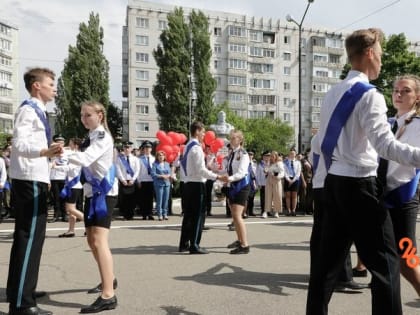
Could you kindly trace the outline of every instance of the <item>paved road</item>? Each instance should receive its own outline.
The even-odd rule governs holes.
[[[226,228],[230,220],[224,217],[224,207],[214,207],[214,215],[206,221],[211,228],[203,234],[202,245],[210,251],[210,255],[191,255],[177,252],[181,217],[177,215],[164,222],[135,220],[131,221],[114,220],[111,235],[111,244],[119,287],[116,291],[119,303],[118,309],[103,314],[132,314],[209,315],[278,314],[283,315],[304,314],[309,266],[309,239],[312,223],[311,216],[285,217],[270,219],[253,218],[246,220],[251,248],[251,253],[247,255],[229,255],[226,245],[236,239],[233,233]],[[65,239],[56,236],[66,230],[66,223],[49,223],[40,271],[38,289],[48,291],[48,296],[39,300],[39,306],[60,315],[77,314],[82,306],[90,304],[97,296],[86,294],[86,290],[97,284],[99,277],[96,266],[83,236],[83,229],[80,223],[75,238]],[[330,314],[370,314],[370,291],[366,290],[357,294],[335,293],[330,304]],[[0,224],[0,315],[8,312],[8,304],[4,301],[13,221]],[[420,314],[420,300],[406,281],[402,279],[402,290],[404,314]],[[369,282],[369,278],[364,278],[361,282]],[[353,262],[356,257],[353,250]]]

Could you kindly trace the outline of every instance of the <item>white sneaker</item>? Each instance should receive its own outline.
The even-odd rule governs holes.
[[[265,212],[263,212],[262,217],[262,218],[266,219],[264,218],[267,218],[267,213]]]
[[[276,212],[274,215],[275,218],[279,218],[279,214]]]

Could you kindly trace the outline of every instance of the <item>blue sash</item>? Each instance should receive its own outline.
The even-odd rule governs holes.
[[[314,175],[317,169],[319,163],[320,155],[316,153],[313,153],[313,175]]]
[[[288,159],[287,158],[284,162],[284,164],[288,170],[288,173],[293,175],[291,176],[294,177],[295,177],[296,173],[295,175],[295,171],[294,168],[291,167],[291,161]]]
[[[375,86],[368,83],[362,82],[357,82],[348,90],[344,94],[338,103],[331,116],[326,130],[324,138],[321,145],[321,150],[324,156],[325,164],[328,171],[332,162],[332,156],[342,129],[353,111],[357,102],[358,102],[365,92],[372,88],[375,88]]]
[[[51,131],[46,115],[39,107],[34,101],[30,100],[25,100],[21,105],[21,106],[28,105],[34,109],[37,115],[43,124],[44,125],[47,141],[49,147],[51,143]]]
[[[134,172],[131,167],[129,163],[125,157],[125,155],[120,155],[119,157],[128,174],[132,177],[133,177],[134,173]],[[146,162],[147,164],[147,159]]]
[[[250,174],[248,173],[245,177],[238,181],[230,183],[229,192],[229,198],[232,199],[244,188],[250,184]]]
[[[186,176],[188,176],[187,173],[187,156],[189,152],[193,146],[198,145],[198,143],[194,141],[191,141],[186,147],[184,152],[183,157],[181,160],[181,165],[183,169]]]
[[[420,177],[420,169],[416,169],[416,174],[411,181],[404,184],[394,189],[386,194],[385,199],[385,203],[388,208],[397,208],[401,206],[409,201],[415,196]]]
[[[64,199],[65,198],[70,198],[71,196],[71,190],[80,180],[80,174],[69,181],[67,176],[65,184],[63,188],[60,193],[60,198]]]
[[[248,167],[248,173],[250,177],[250,187],[252,192],[255,192],[257,189],[255,185],[255,182],[254,182],[256,178],[255,174],[252,167],[252,164],[251,161]]]
[[[141,156],[140,159],[146,168],[147,168],[149,176],[151,173],[151,167],[149,163],[149,162],[145,156]]]
[[[92,187],[92,197],[91,201],[88,215],[88,219],[92,219],[93,217],[102,218],[106,216],[108,212],[106,201],[106,195],[111,189],[113,185],[115,178],[115,165],[113,164],[106,175],[101,181],[93,176],[92,172],[87,168],[83,166],[82,171],[86,180]]]

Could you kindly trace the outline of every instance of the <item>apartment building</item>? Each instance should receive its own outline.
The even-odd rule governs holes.
[[[0,20],[0,132],[12,133],[13,129],[13,116],[18,104],[19,87],[18,70],[19,66],[18,59],[18,28],[15,26],[5,21]]]
[[[211,72],[218,83],[214,98],[215,105],[227,101],[231,109],[238,115],[245,118],[255,118],[264,117],[277,118],[291,125],[295,131],[295,143],[298,144],[299,92],[299,28],[283,19],[287,12],[279,19],[275,20],[224,12],[201,10],[208,17],[210,39],[213,50],[211,65]],[[122,91],[128,102],[123,102],[124,137],[139,144],[146,139],[154,139],[159,126],[152,92],[158,70],[152,52],[159,44],[159,35],[167,26],[167,15],[174,10],[174,6],[136,0],[130,0],[127,9],[126,24],[123,28],[123,82]],[[301,112],[301,127],[302,151],[309,146],[311,137],[319,127],[319,115],[322,98],[331,86],[338,82],[341,71],[346,61],[344,46],[345,34],[331,32],[327,30],[315,29],[305,25],[301,30],[301,83],[302,89]],[[188,21],[188,16],[192,10],[200,11],[200,8],[184,8],[185,20]]]

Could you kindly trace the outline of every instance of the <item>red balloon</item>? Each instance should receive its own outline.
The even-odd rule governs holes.
[[[161,140],[166,138],[166,133],[164,131],[160,130],[159,129],[156,133],[157,140],[158,138],[161,143],[163,141]]]
[[[211,146],[212,142],[216,139],[216,135],[215,135],[214,131],[208,130],[210,131],[206,131],[204,137],[204,141],[206,145]]]
[[[216,138],[211,144],[210,146],[211,150],[213,153],[217,153],[219,149],[223,147],[224,145],[224,140],[220,138]]]
[[[172,148],[172,152],[176,154],[177,156],[180,151],[180,147],[177,145],[173,145]]]
[[[165,154],[167,159],[168,155],[170,155],[172,152],[172,146],[166,144],[162,144],[161,148],[160,146],[160,151],[163,151]]]
[[[185,134],[181,133],[179,135],[180,139],[179,144],[184,144],[187,140],[187,136],[186,138]]]
[[[183,154],[185,147],[185,145],[183,144],[181,145],[180,146],[180,154]]]
[[[172,142],[173,145],[178,144],[178,134],[172,131],[169,131],[167,134],[168,137],[171,138]]]
[[[166,156],[166,161],[169,163],[171,163],[176,159],[177,155],[176,153],[172,152],[172,153]]]
[[[160,138],[160,141],[162,144],[172,146],[173,143],[172,138],[168,137],[170,136],[165,135],[161,140]]]

